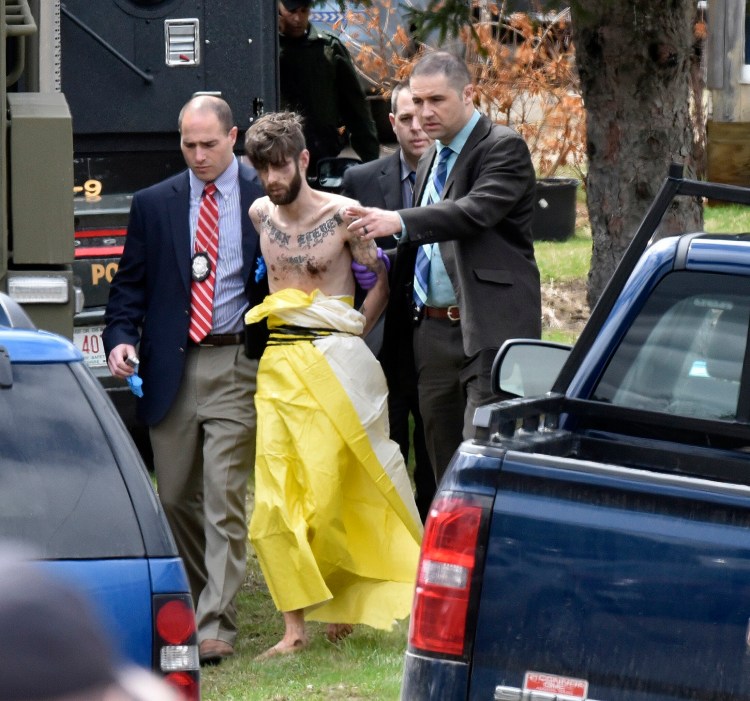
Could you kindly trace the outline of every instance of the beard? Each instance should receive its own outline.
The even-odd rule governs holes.
[[[293,203],[296,199],[300,191],[302,184],[302,179],[298,164],[295,170],[295,174],[288,186],[276,194],[268,193],[268,196],[271,202],[275,205],[287,205]]]

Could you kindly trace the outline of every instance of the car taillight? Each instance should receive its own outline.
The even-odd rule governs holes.
[[[482,500],[469,496],[449,495],[434,500],[425,528],[409,631],[409,645],[422,651],[460,657],[465,654],[466,627],[471,599],[472,584],[477,563],[477,551],[484,512],[489,509]]]
[[[200,669],[197,636],[194,612],[191,599],[188,594],[154,596],[154,669],[162,674],[167,681],[179,690],[184,698],[190,701],[200,701]]]

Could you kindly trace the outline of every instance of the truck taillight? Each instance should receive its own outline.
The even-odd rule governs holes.
[[[154,634],[154,669],[163,675],[164,679],[178,689],[187,701],[200,701],[200,669],[197,636],[194,613],[191,599],[188,594],[154,596],[155,627]]]
[[[482,501],[470,496],[451,495],[438,498],[434,501],[425,527],[409,632],[409,646],[422,651],[460,657],[465,654],[467,619],[470,611],[472,588],[477,561],[477,554],[484,515],[488,508]]]

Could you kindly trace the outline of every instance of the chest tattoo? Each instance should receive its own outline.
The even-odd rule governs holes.
[[[272,263],[270,267],[273,279],[277,280],[290,273],[295,274],[303,273],[312,276],[316,276],[326,273],[328,266],[325,259],[321,260],[313,254],[313,249],[323,243],[325,239],[335,235],[337,227],[344,221],[339,213],[324,221],[310,231],[294,236],[279,229],[272,221],[270,215],[264,211],[260,216],[262,226],[268,236],[269,242],[280,249],[286,249],[287,253],[281,253],[278,257],[276,264]]]
[[[334,234],[336,229],[337,223],[334,217],[323,222],[313,229],[297,236],[297,245],[301,248],[311,248],[321,243],[326,238]]]
[[[261,214],[261,220],[263,225],[267,230],[270,242],[282,248],[289,248],[289,244],[291,239],[290,235],[277,228],[272,222],[269,215],[266,213]]]

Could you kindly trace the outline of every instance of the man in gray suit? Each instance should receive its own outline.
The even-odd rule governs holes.
[[[416,505],[424,523],[436,488],[432,467],[426,447],[423,424],[418,404],[417,383],[411,339],[412,325],[408,318],[406,325],[396,323],[406,318],[396,312],[391,322],[387,312],[365,340],[381,362],[388,384],[388,402],[390,433],[392,439],[398,443],[405,461],[408,461],[410,444],[413,440],[415,461],[414,476]],[[363,205],[395,210],[413,206],[414,183],[418,161],[433,142],[422,129],[417,117],[408,83],[400,83],[392,90],[390,121],[399,146],[393,154],[374,161],[351,167],[344,173],[342,194],[357,200]],[[379,246],[389,249],[396,243],[391,235],[375,241]],[[389,298],[389,307],[406,303],[400,294],[395,294]],[[369,343],[379,327],[380,339],[374,346]],[[409,414],[414,418],[414,430],[410,441]]]
[[[511,337],[539,337],[541,333],[541,292],[531,230],[536,178],[527,145],[513,129],[495,124],[474,107],[474,87],[465,62],[444,51],[426,54],[415,66],[409,79],[412,96],[423,130],[436,141],[419,162],[415,191],[420,207],[392,211],[353,206],[346,213],[358,218],[349,228],[370,239],[394,234],[400,243],[392,283],[392,295],[397,295],[399,289],[408,290],[414,301],[413,310],[401,305],[400,314],[411,314],[415,323],[413,339],[420,401],[428,448],[438,482],[462,439],[471,437],[474,409],[494,399],[489,383],[492,362],[499,346]]]

